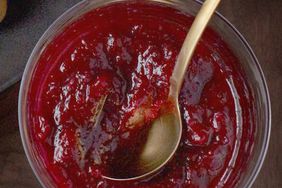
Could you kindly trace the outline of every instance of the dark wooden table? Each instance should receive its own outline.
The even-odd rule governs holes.
[[[223,0],[221,5],[219,11],[233,23],[246,38],[254,50],[261,64],[268,82],[272,104],[272,134],[267,157],[262,169],[253,187],[258,188],[278,188],[282,187],[282,159],[282,129],[282,99],[282,46],[282,0]],[[23,188],[28,187],[40,187],[26,159],[21,142],[18,128],[17,111],[17,101],[19,86],[19,82],[0,94],[0,187],[19,187]]]

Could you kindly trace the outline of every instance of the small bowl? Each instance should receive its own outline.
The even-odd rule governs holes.
[[[216,13],[211,21],[210,26],[212,28],[221,36],[238,58],[245,73],[247,81],[254,96],[255,110],[256,117],[255,122],[255,135],[254,146],[249,160],[247,166],[239,176],[239,179],[236,187],[251,187],[259,172],[263,163],[267,150],[270,136],[271,124],[271,111],[269,95],[267,85],[262,71],[257,59],[249,45],[244,38],[239,32],[228,20],[218,13]],[[37,178],[43,187],[56,187],[47,171],[44,167],[32,145],[32,141],[30,131],[28,124],[28,118],[27,107],[28,103],[27,99],[32,77],[36,67],[37,61],[45,47],[49,44],[56,35],[61,32],[68,25],[85,13],[93,9],[107,5],[116,2],[121,2],[127,0],[86,0],[77,4],[62,15],[49,27],[40,39],[34,49],[29,59],[25,69],[21,84],[19,99],[18,118],[19,116],[19,126],[24,149],[29,162]],[[178,9],[187,14],[194,15],[197,13],[202,3],[200,1],[188,0],[184,1],[178,0],[143,0],[147,3],[158,3]]]

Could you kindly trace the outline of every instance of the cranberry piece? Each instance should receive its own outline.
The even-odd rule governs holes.
[[[109,34],[106,40],[106,44],[108,56],[112,61],[117,63],[117,65],[118,66],[114,65],[115,67],[119,67],[121,69],[124,67],[129,65],[132,61],[132,57],[128,49],[131,49],[127,47],[130,46],[131,42],[131,39],[126,37],[117,35],[117,34],[116,34],[113,33]]]
[[[98,101],[111,90],[112,86],[112,80],[113,76],[110,71],[103,71],[95,78],[88,73],[77,73],[67,80],[65,84],[62,88],[60,96],[60,100],[55,107],[54,112],[54,119],[56,124],[59,125],[73,124],[74,123],[82,126],[88,124],[90,119],[93,115],[93,110],[97,104]]]
[[[225,114],[221,112],[216,112],[218,113],[215,113],[212,119],[212,124],[213,128],[216,133],[214,134],[216,135],[215,138],[216,142],[220,143],[221,144],[225,144],[229,143],[229,140],[227,136],[227,131],[226,126],[228,126],[228,123],[227,118]]]
[[[67,165],[67,166],[74,162],[75,146],[77,145],[75,133],[75,130],[69,127],[63,126],[59,126],[56,131],[55,133],[54,142],[54,153],[53,157],[54,163],[59,163],[63,165]]]
[[[205,127],[205,125],[195,120],[189,120],[188,124],[187,125],[187,137],[185,141],[185,144],[189,146],[199,146],[203,147],[204,146],[208,146],[211,142],[214,131],[208,127]]]
[[[90,166],[88,169],[88,174],[89,172],[91,176],[95,178],[101,178],[102,174],[101,170],[94,166]]]
[[[95,80],[90,83],[90,97],[95,98],[93,99],[98,99],[102,97],[102,96],[108,94],[110,90],[111,87],[112,89],[112,82],[114,75],[112,72],[108,71],[104,71],[98,75],[97,76]]]
[[[46,121],[44,117],[40,116],[36,117],[38,118],[35,118],[34,122],[35,126],[36,138],[41,141],[45,141],[48,136],[50,135],[51,129],[50,124],[47,122]]]

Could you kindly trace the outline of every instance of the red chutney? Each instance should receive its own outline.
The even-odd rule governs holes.
[[[178,54],[193,17],[185,14],[176,9],[156,4],[130,3],[115,3],[89,12],[65,28],[42,52],[32,79],[28,100],[29,127],[32,133],[32,144],[42,164],[58,187],[233,187],[238,181],[247,164],[253,144],[254,130],[253,98],[237,59],[224,42],[212,29],[208,28],[199,43],[185,78],[179,99],[183,123],[183,133],[180,145],[174,158],[158,175],[141,181],[125,182],[114,182],[102,178],[101,174],[124,174],[123,165],[130,165],[126,159],[138,151],[138,145],[142,145],[146,136],[146,131],[151,120],[159,115],[161,107],[167,99],[169,87],[169,80]],[[145,125],[130,127],[130,122],[137,111],[145,114]],[[95,109],[103,96],[107,98],[99,122],[95,125],[94,117]]]

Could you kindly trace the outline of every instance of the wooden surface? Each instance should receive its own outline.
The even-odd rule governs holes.
[[[268,155],[261,171],[253,187],[256,188],[278,188],[282,187],[282,159],[282,129],[282,99],[282,35],[282,0],[223,0],[219,10],[226,17],[234,24],[245,37],[254,50],[261,64],[268,82],[272,103],[272,133]],[[28,164],[24,154],[18,129],[17,112],[17,99],[19,86],[19,82],[0,94],[0,188],[12,187],[15,188],[19,187],[23,188],[30,187],[40,187],[34,176],[32,171]]]

